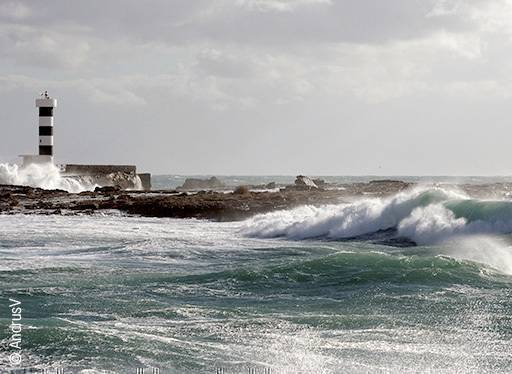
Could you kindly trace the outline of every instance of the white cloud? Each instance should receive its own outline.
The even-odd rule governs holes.
[[[511,21],[512,17],[512,1],[508,0],[498,0],[486,2],[478,7],[469,7],[465,9],[465,13],[474,20],[479,26],[481,31],[486,33],[503,34],[507,35],[510,39],[512,35],[512,25]]]
[[[108,79],[73,79],[63,80],[41,79],[23,75],[0,75],[0,93],[7,94],[20,90],[34,91],[34,95],[43,90],[48,90],[50,93],[55,92],[73,92],[75,96],[85,99],[87,104],[100,105],[146,105],[145,99],[136,94],[135,90],[138,85],[137,77],[119,77]]]
[[[426,17],[438,17],[456,15],[460,10],[461,5],[462,5],[460,0],[438,0],[434,5],[431,10],[431,11],[427,13]]]
[[[90,39],[82,34],[76,32],[76,28],[55,29],[51,27],[43,31],[36,27],[16,24],[4,24],[0,26],[0,56],[11,61],[15,64],[22,64],[35,67],[44,68],[78,68],[91,61],[90,56],[92,48]]]

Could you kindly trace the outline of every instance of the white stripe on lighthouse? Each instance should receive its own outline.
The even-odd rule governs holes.
[[[39,136],[39,145],[42,146],[53,146],[53,136]]]
[[[39,117],[39,126],[53,126],[54,122],[53,117]]]

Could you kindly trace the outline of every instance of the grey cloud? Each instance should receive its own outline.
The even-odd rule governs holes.
[[[243,56],[228,55],[216,49],[207,49],[207,50],[200,52],[197,58],[197,63],[196,67],[201,73],[229,78],[249,77],[255,74],[255,67],[252,62]]]
[[[0,120],[4,136],[0,141],[2,156],[29,152],[36,145],[34,96],[46,88],[59,99],[56,121],[56,151],[60,161],[137,163],[140,168],[155,172],[188,173],[272,173],[353,174],[489,173],[509,167],[501,149],[510,135],[508,123],[512,84],[509,52],[512,32],[508,16],[512,7],[505,1],[465,0],[352,0],[326,1],[246,0],[192,1],[136,0],[84,1],[59,0],[40,2],[24,0],[0,2],[0,94],[5,109]]]
[[[136,0],[116,1],[91,0],[86,2],[73,2],[62,0],[40,3],[26,0],[15,4],[31,15],[26,21],[43,28],[51,28],[55,24],[75,24],[88,27],[91,33],[106,39],[119,36],[128,37],[136,41],[160,40],[172,43],[187,43],[192,41],[245,42],[273,44],[315,42],[354,42],[375,43],[385,41],[418,37],[440,29],[451,31],[465,30],[472,27],[472,21],[453,12],[440,12],[439,0],[399,0],[377,1],[372,0],[300,1],[288,11],[278,11],[280,7],[270,7],[269,4],[282,4],[286,7],[289,2],[272,2],[228,0],[209,1],[201,0],[190,1],[180,0],[148,0],[142,4]],[[268,11],[258,11],[266,3]]]
[[[31,8],[24,4],[19,2],[13,1],[6,1],[0,5],[0,19],[15,20],[17,21],[22,20],[29,18],[32,14]]]

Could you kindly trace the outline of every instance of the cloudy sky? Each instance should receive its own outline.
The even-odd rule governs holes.
[[[37,115],[33,99],[45,88],[60,101],[55,120],[56,157],[59,162],[101,163],[135,163],[141,171],[175,174],[226,174],[407,175],[485,175],[512,174],[512,0],[156,0],[20,1],[0,0],[0,161],[14,161],[17,155],[37,151]]]

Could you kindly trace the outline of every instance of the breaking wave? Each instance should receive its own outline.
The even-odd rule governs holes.
[[[280,211],[257,216],[246,222],[242,230],[245,235],[254,237],[271,238],[281,237],[295,240],[319,238],[324,239],[346,239],[366,236],[387,230],[393,231],[394,236],[408,239],[420,245],[435,244],[454,237],[472,235],[512,233],[512,201],[497,201],[475,200],[460,192],[436,188],[428,188],[398,193],[393,197],[382,199],[367,199],[349,204],[329,205],[320,207],[306,206],[286,211]]]
[[[0,163],[0,184],[20,185],[48,189],[59,189],[74,193],[90,190],[94,190],[97,185],[83,180],[79,180],[72,178],[68,178],[61,175],[58,168],[52,164],[31,164],[25,167],[20,167],[14,164]]]

